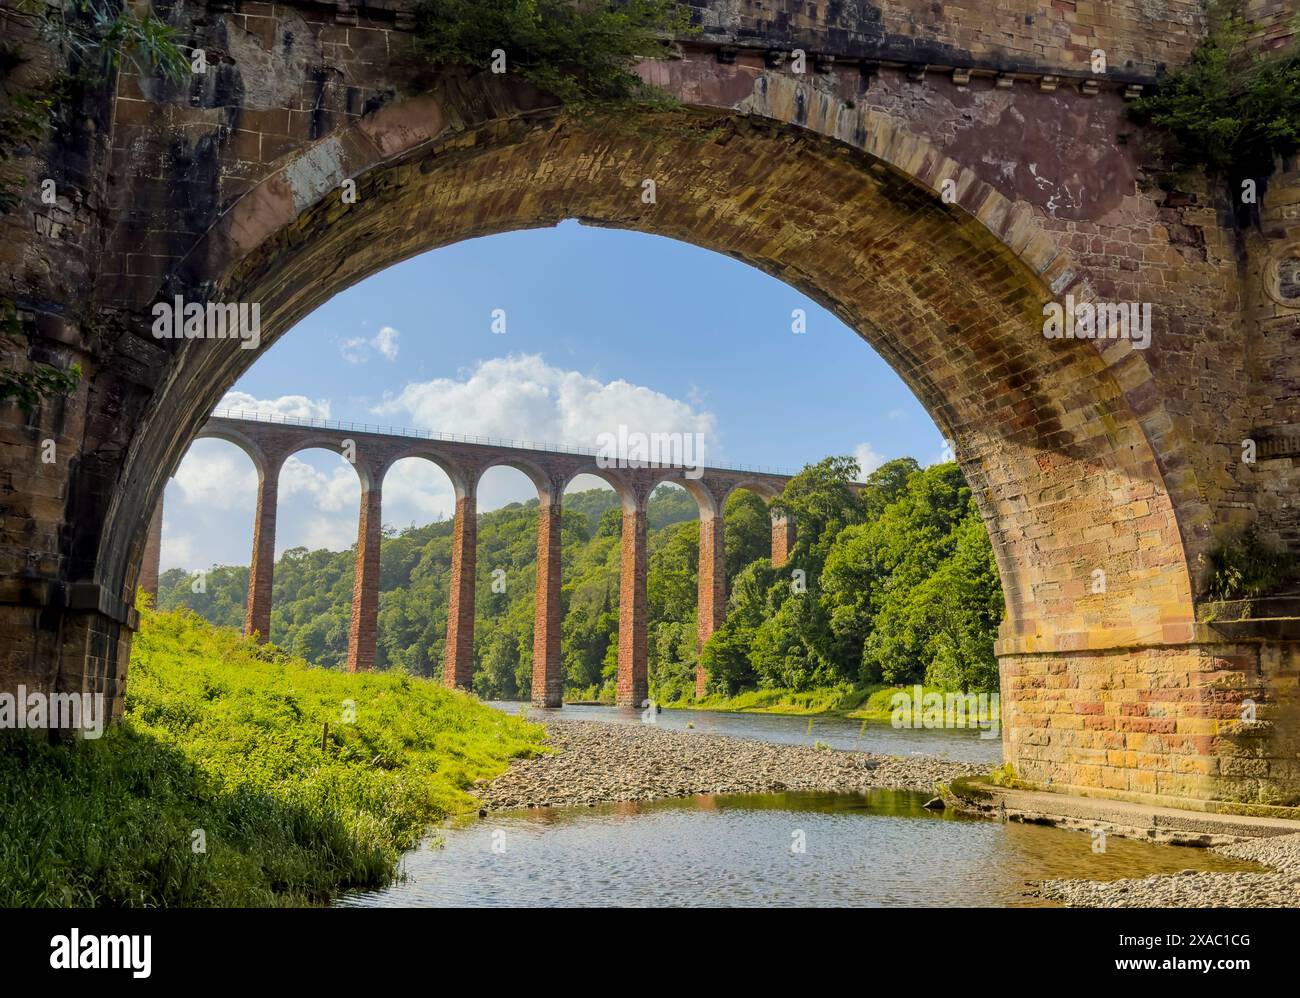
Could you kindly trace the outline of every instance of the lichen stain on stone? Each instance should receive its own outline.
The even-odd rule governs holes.
[[[339,140],[333,137],[320,143],[295,159],[286,166],[284,174],[291,188],[295,210],[300,213],[313,204],[327,191],[339,185],[347,176],[343,164],[343,149]]]
[[[310,45],[301,43],[300,38],[314,39],[305,19],[287,9],[276,14],[277,45],[270,51],[264,48],[257,34],[233,26],[228,34],[229,53],[238,66],[245,94],[244,105],[252,110],[295,106],[303,79],[307,78],[309,67],[325,65],[322,48],[318,41]]]

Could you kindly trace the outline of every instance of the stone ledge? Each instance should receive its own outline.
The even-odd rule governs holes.
[[[57,580],[43,579],[0,579],[0,604],[79,612],[92,612],[103,616],[134,631],[139,628],[139,613],[133,606],[113,595],[96,583],[82,582],[68,584]]]
[[[1234,641],[1300,641],[1300,595],[1282,595],[1204,604],[1198,608],[1198,618],[1207,629]]]
[[[945,794],[946,801],[958,809],[984,815],[1082,830],[1101,827],[1111,834],[1148,841],[1197,846],[1213,846],[1246,839],[1300,833],[1300,808],[1234,804],[1221,801],[1202,801],[1078,787],[1063,787],[1050,791],[1021,787],[999,787],[978,776],[954,781]]]

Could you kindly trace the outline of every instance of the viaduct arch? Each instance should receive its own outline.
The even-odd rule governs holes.
[[[682,485],[698,503],[700,530],[698,633],[701,646],[725,620],[726,592],[724,533],[721,516],[726,499],[736,488],[748,488],[770,498],[779,495],[788,479],[781,475],[712,468],[686,468],[663,465],[607,467],[593,454],[570,453],[523,443],[413,438],[374,428],[219,411],[203,425],[195,437],[219,439],[238,445],[253,462],[258,482],[244,632],[265,641],[270,636],[279,474],[288,457],[311,447],[346,455],[362,482],[347,663],[348,671],[370,670],[376,659],[383,483],[388,471],[400,460],[413,457],[430,461],[449,476],[455,496],[449,613],[443,677],[448,687],[471,689],[474,667],[477,489],[484,472],[505,465],[524,472],[537,490],[538,518],[535,602],[533,704],[542,707],[561,707],[564,683],[561,655],[561,511],[564,489],[579,475],[596,475],[612,485],[623,509],[620,591],[618,704],[640,707],[648,694],[647,542],[649,494],[664,481]],[[140,586],[156,596],[162,529],[161,498],[150,520]],[[772,534],[772,561],[779,566],[788,560],[794,525],[774,516]],[[708,677],[702,666],[697,669],[696,691],[703,694]]]
[[[1160,188],[1123,115],[1124,102],[1189,53],[1204,23],[1200,3],[1167,0],[1154,30],[1145,3],[1055,5],[1049,17],[1027,2],[937,16],[929,4],[891,0],[850,12],[781,0],[774,15],[744,14],[720,0],[693,4],[704,31],[642,73],[683,101],[678,111],[571,116],[513,78],[433,72],[413,58],[404,5],[176,3],[171,12],[196,44],[225,54],[214,74],[182,91],[122,73],[102,96],[109,127],[76,158],[51,147],[41,165],[73,189],[57,246],[32,235],[54,216],[31,200],[10,243],[25,254],[3,272],[33,329],[30,357],[79,358],[88,374],[78,394],[27,419],[4,412],[16,525],[4,540],[2,626],[13,647],[0,680],[122,694],[133,618],[130,606],[161,487],[223,393],[257,355],[234,341],[150,339],[146,315],[156,299],[260,302],[263,347],[329,296],[393,262],[460,239],[573,218],[667,235],[738,257],[797,287],[835,312],[893,365],[951,440],[988,525],[1004,584],[1007,614],[999,643],[1007,757],[1023,779],[1081,792],[1214,808],[1300,804],[1296,614],[1285,597],[1229,608],[1230,626],[1203,599],[1211,546],[1249,526],[1300,556],[1297,451],[1300,306],[1274,279],[1300,243],[1300,169],[1281,163],[1249,232],[1233,228],[1231,204],[1207,181],[1178,192]],[[1044,338],[1043,307],[1065,299],[1152,304],[1152,344]],[[23,472],[19,456],[47,437],[69,458],[52,468]],[[1266,40],[1281,38],[1282,3],[1252,5]],[[1273,441],[1253,466],[1237,458],[1244,438]],[[786,57],[796,44],[811,53],[809,73],[794,75]],[[1104,48],[1111,70],[1093,74],[1087,55]],[[1259,703],[1261,722],[1242,722],[1242,701]],[[355,205],[338,197],[343,181],[356,182]],[[655,204],[640,199],[644,179],[655,180]]]

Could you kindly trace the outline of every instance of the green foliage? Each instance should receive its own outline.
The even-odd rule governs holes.
[[[47,399],[69,395],[75,391],[81,380],[82,370],[79,364],[71,364],[66,371],[45,363],[36,363],[28,370],[20,370],[8,366],[0,367],[0,402],[14,400],[28,417]],[[23,341],[22,330],[12,301],[0,300],[0,337],[21,346]],[[0,192],[4,183],[0,180]]]
[[[323,903],[347,888],[375,888],[392,881],[400,852],[415,845],[434,821],[472,807],[471,786],[502,771],[510,758],[539,753],[542,730],[432,683],[395,674],[359,675],[313,668],[272,646],[260,646],[187,614],[146,611],[134,642],[125,720],[97,739],[53,746],[22,736],[10,738],[0,753],[0,906],[269,906]],[[193,851],[193,831],[202,829],[207,852]],[[346,700],[355,703],[355,723],[342,723]]]
[[[725,552],[727,588],[729,593],[735,579],[744,568],[755,561],[768,558],[770,554],[772,533],[771,516],[768,506],[759,496],[745,489],[738,489],[727,498],[724,511],[724,548]]]
[[[1167,76],[1153,94],[1133,102],[1129,112],[1136,120],[1163,128],[1173,137],[1175,161],[1179,167],[1206,166],[1232,181],[1269,174],[1274,158],[1300,149],[1300,53],[1293,47],[1288,53],[1263,55],[1251,49],[1249,27],[1237,3],[1215,0],[1210,5],[1210,30],[1186,64]]]
[[[997,673],[991,645],[1003,612],[1000,585],[988,537],[959,468],[950,462],[910,474],[905,489],[872,522],[843,531],[828,562],[823,584],[833,629],[845,643],[860,650],[859,681],[897,683],[928,682],[960,689],[997,689]]]
[[[791,565],[806,570],[809,577],[820,575],[828,552],[840,530],[850,525],[863,522],[867,514],[866,502],[850,487],[860,470],[852,457],[828,457],[817,464],[806,467],[788,482],[782,494],[772,505],[773,513],[793,518],[797,525],[795,544],[790,554]]]
[[[621,507],[613,491],[599,489],[565,496],[562,526],[563,593],[562,653],[570,695],[612,699],[616,673]],[[532,677],[537,505],[535,499],[478,516],[474,691],[485,699],[529,697]],[[403,530],[384,539],[381,548],[378,668],[426,677],[441,677],[446,634],[453,523],[445,521]],[[698,546],[695,500],[681,488],[662,486],[653,492],[648,507],[650,672],[655,689],[662,682],[676,692],[692,688],[696,656],[695,611]],[[346,662],[355,553],[295,548],[283,553],[275,568],[270,638],[296,655],[321,666],[339,668]],[[243,627],[249,570],[241,566],[212,566],[205,574],[203,592],[194,592],[194,576],[172,568],[160,577],[158,606],[165,611],[186,606],[221,627]]]
[[[71,50],[90,73],[102,75],[114,71],[124,64],[146,77],[156,72],[170,79],[182,79],[190,72],[190,62],[176,41],[176,32],[149,10],[140,15],[130,5],[113,0],[66,0],[53,9],[41,5],[44,10],[43,31],[49,38]]]
[[[489,70],[496,50],[505,51],[507,71],[516,73],[569,105],[614,104],[630,101],[666,103],[665,95],[646,84],[633,72],[639,59],[664,56],[666,37],[683,35],[691,30],[689,8],[672,0],[629,0],[574,3],[569,0],[421,0],[414,9],[417,45],[433,62]]]
[[[1220,542],[1209,553],[1210,574],[1206,594],[1208,599],[1216,601],[1247,599],[1276,593],[1289,585],[1300,583],[1300,566],[1294,557],[1269,547],[1261,541],[1253,530],[1249,529],[1239,536]]]
[[[8,161],[15,159],[20,151],[29,147],[43,136],[48,128],[53,113],[54,99],[19,91],[8,98],[8,108],[0,117],[0,214],[10,211],[21,195],[25,179],[24,174],[10,166]]]
[[[24,413],[29,415],[37,409],[42,401],[57,396],[66,396],[75,391],[82,373],[79,365],[73,364],[66,372],[45,364],[39,364],[29,371],[16,371],[8,368],[0,369],[0,401],[15,400]]]
[[[885,683],[924,682],[947,689],[992,690],[998,686],[993,640],[1002,615],[1002,594],[988,538],[960,472],[953,463],[922,470],[910,458],[891,462],[870,475],[861,493],[850,485],[858,469],[850,458],[828,458],[790,480],[778,507],[797,519],[796,540],[789,565],[777,570],[770,564],[771,517],[764,501],[742,490],[729,497],[724,512],[730,595],[726,619],[703,649],[697,650],[698,530],[695,500],[676,486],[656,488],[649,502],[647,601],[650,694],[665,704],[693,700],[697,661],[710,673],[710,697],[733,696],[758,687],[801,695],[826,688],[862,689]],[[606,489],[565,496],[562,535],[561,651],[568,699],[613,700],[617,676],[622,511],[617,497]],[[537,503],[531,500],[478,516],[474,692],[485,698],[528,698],[532,677]],[[453,524],[442,522],[404,530],[384,540],[381,555],[378,667],[431,678],[442,675]],[[286,551],[275,569],[271,639],[312,662],[338,668],[346,659],[355,552]],[[215,566],[206,574],[206,592],[195,594],[186,573],[172,569],[160,579],[160,607],[188,606],[226,627],[242,625],[247,588],[247,569]],[[795,585],[793,570],[803,571],[803,586]]]
[[[100,82],[126,63],[142,75],[157,73],[171,80],[183,79],[190,72],[190,63],[176,40],[176,33],[149,10],[141,14],[119,0],[67,0],[53,5],[40,0],[19,0],[6,13],[27,20],[47,39],[66,52],[81,81]],[[9,163],[39,141],[56,122],[60,108],[69,102],[69,87],[74,77],[59,75],[39,88],[5,91],[0,116],[0,214],[10,211],[17,202],[28,178]],[[0,81],[26,59],[20,45],[7,46],[0,64]]]
[[[809,468],[792,480],[776,507],[796,516],[797,539],[790,566],[777,572],[765,559],[753,562],[735,577],[727,620],[700,653],[710,677],[710,694],[732,696],[753,687],[799,692],[834,686],[867,690],[882,683],[927,683],[943,689],[996,690],[998,681],[993,643],[1003,611],[1001,588],[988,536],[957,465],[947,464],[921,470],[911,458],[890,462],[869,476],[860,496],[847,487],[856,468],[848,458],[833,458]],[[805,571],[805,591],[792,584],[792,568]]]

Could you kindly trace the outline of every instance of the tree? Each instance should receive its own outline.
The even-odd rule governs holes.
[[[803,569],[809,578],[819,577],[827,553],[836,536],[845,526],[862,522],[866,515],[865,505],[851,486],[860,469],[852,457],[829,457],[814,465],[809,465],[788,482],[782,494],[772,505],[773,513],[795,519],[796,541],[790,557],[791,565]]]
[[[726,577],[729,590],[740,571],[754,561],[769,557],[772,537],[771,515],[767,505],[758,495],[745,489],[738,489],[728,497],[724,507],[724,544],[726,559]]]

